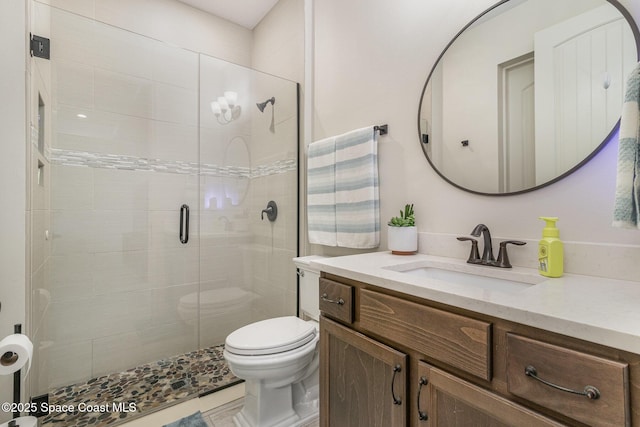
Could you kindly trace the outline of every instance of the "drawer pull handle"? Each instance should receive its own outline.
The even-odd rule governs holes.
[[[420,407],[420,397],[423,384],[424,386],[428,385],[428,380],[424,377],[420,377],[419,382],[419,387],[417,395],[417,406],[419,418],[420,421],[426,421],[428,420],[428,416],[426,412],[421,410]]]
[[[329,299],[327,293],[323,293],[321,296],[321,299],[325,302],[338,304],[336,305],[344,305],[345,303],[345,301],[341,298],[340,298],[337,300],[333,300]]]
[[[526,375],[536,380],[541,382],[546,385],[561,391],[579,395],[584,396],[591,400],[595,400],[599,399],[600,395],[599,391],[595,386],[586,385],[583,391],[575,390],[560,386],[552,383],[541,378],[537,376],[537,371],[535,367],[530,365],[525,368],[525,375]]]
[[[395,395],[394,386],[396,375],[396,374],[402,370],[401,365],[400,366],[399,364],[394,366],[393,371],[393,375],[392,379],[391,388],[393,403],[396,405],[401,405],[402,403],[401,399],[396,397]]]

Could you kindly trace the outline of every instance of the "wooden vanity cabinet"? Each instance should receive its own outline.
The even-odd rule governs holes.
[[[537,404],[564,414],[574,419],[595,427],[621,427],[630,425],[628,377],[628,363],[598,357],[579,351],[510,333],[507,333],[507,385],[510,393]]]
[[[354,295],[355,287],[346,285],[336,281],[324,278],[320,278],[319,287],[319,309],[326,315],[342,322],[349,323],[353,323],[354,299]]]
[[[520,405],[516,404],[485,389],[472,384],[442,370],[431,366],[423,362],[419,362],[417,375],[419,384],[417,399],[418,419],[426,426],[467,427],[505,427],[522,426],[559,427],[564,425]]]
[[[358,320],[359,327],[368,332],[414,350],[423,355],[432,359],[445,361],[450,365],[484,380],[491,380],[490,352],[491,348],[491,323],[456,314],[368,289],[359,289]]]
[[[374,426],[455,427],[640,426],[640,356],[411,296],[322,272],[320,291],[327,301],[321,302],[320,343],[320,426],[325,427],[370,427]],[[539,376],[572,387],[576,384],[593,385],[602,395],[592,399],[551,388],[526,374],[525,369],[530,363],[538,366]]]
[[[328,319],[324,315],[321,319],[321,362],[320,368],[321,394],[321,425],[327,427],[402,427],[407,425],[407,405],[406,396],[407,374],[407,355]]]

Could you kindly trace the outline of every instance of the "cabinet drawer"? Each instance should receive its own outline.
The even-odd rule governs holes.
[[[628,364],[613,361],[539,341],[512,334],[507,334],[507,383],[509,392],[518,396],[594,427],[607,426],[630,426],[629,404]],[[589,394],[589,396],[572,393],[571,391]]]
[[[353,323],[353,301],[354,287],[324,278],[320,278],[319,285],[319,307],[321,312],[328,316],[347,323]]]
[[[561,427],[565,425],[544,416],[532,410],[508,400],[490,391],[472,384],[446,372],[430,366],[422,362],[418,362],[418,370],[417,375],[421,392],[417,397],[417,411],[418,426],[461,427],[497,427],[520,426],[551,427]]]
[[[491,324],[486,322],[451,313],[369,290],[363,289],[360,291],[359,320],[361,328],[397,343],[416,350],[426,356],[443,362],[486,380],[491,380],[490,350],[491,346]]]

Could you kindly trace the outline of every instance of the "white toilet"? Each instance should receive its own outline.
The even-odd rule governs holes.
[[[238,377],[245,380],[245,398],[244,407],[234,418],[234,423],[240,427],[295,427],[306,423],[318,415],[319,383],[318,375],[319,357],[319,325],[318,284],[319,272],[311,270],[309,262],[318,256],[294,258],[300,277],[300,314],[311,319],[306,321],[294,316],[282,317],[264,320],[243,327],[228,335],[225,342],[224,356],[232,372]]]
[[[182,321],[191,327],[196,328],[200,325],[199,332],[202,347],[214,346],[223,343],[227,335],[248,322],[252,301],[256,298],[254,294],[241,288],[231,287],[220,288],[186,294],[179,299],[177,311]]]

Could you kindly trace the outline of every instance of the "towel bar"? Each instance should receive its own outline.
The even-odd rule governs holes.
[[[386,124],[382,125],[378,125],[374,126],[374,131],[378,131],[381,136],[387,134],[388,132],[388,125]]]

